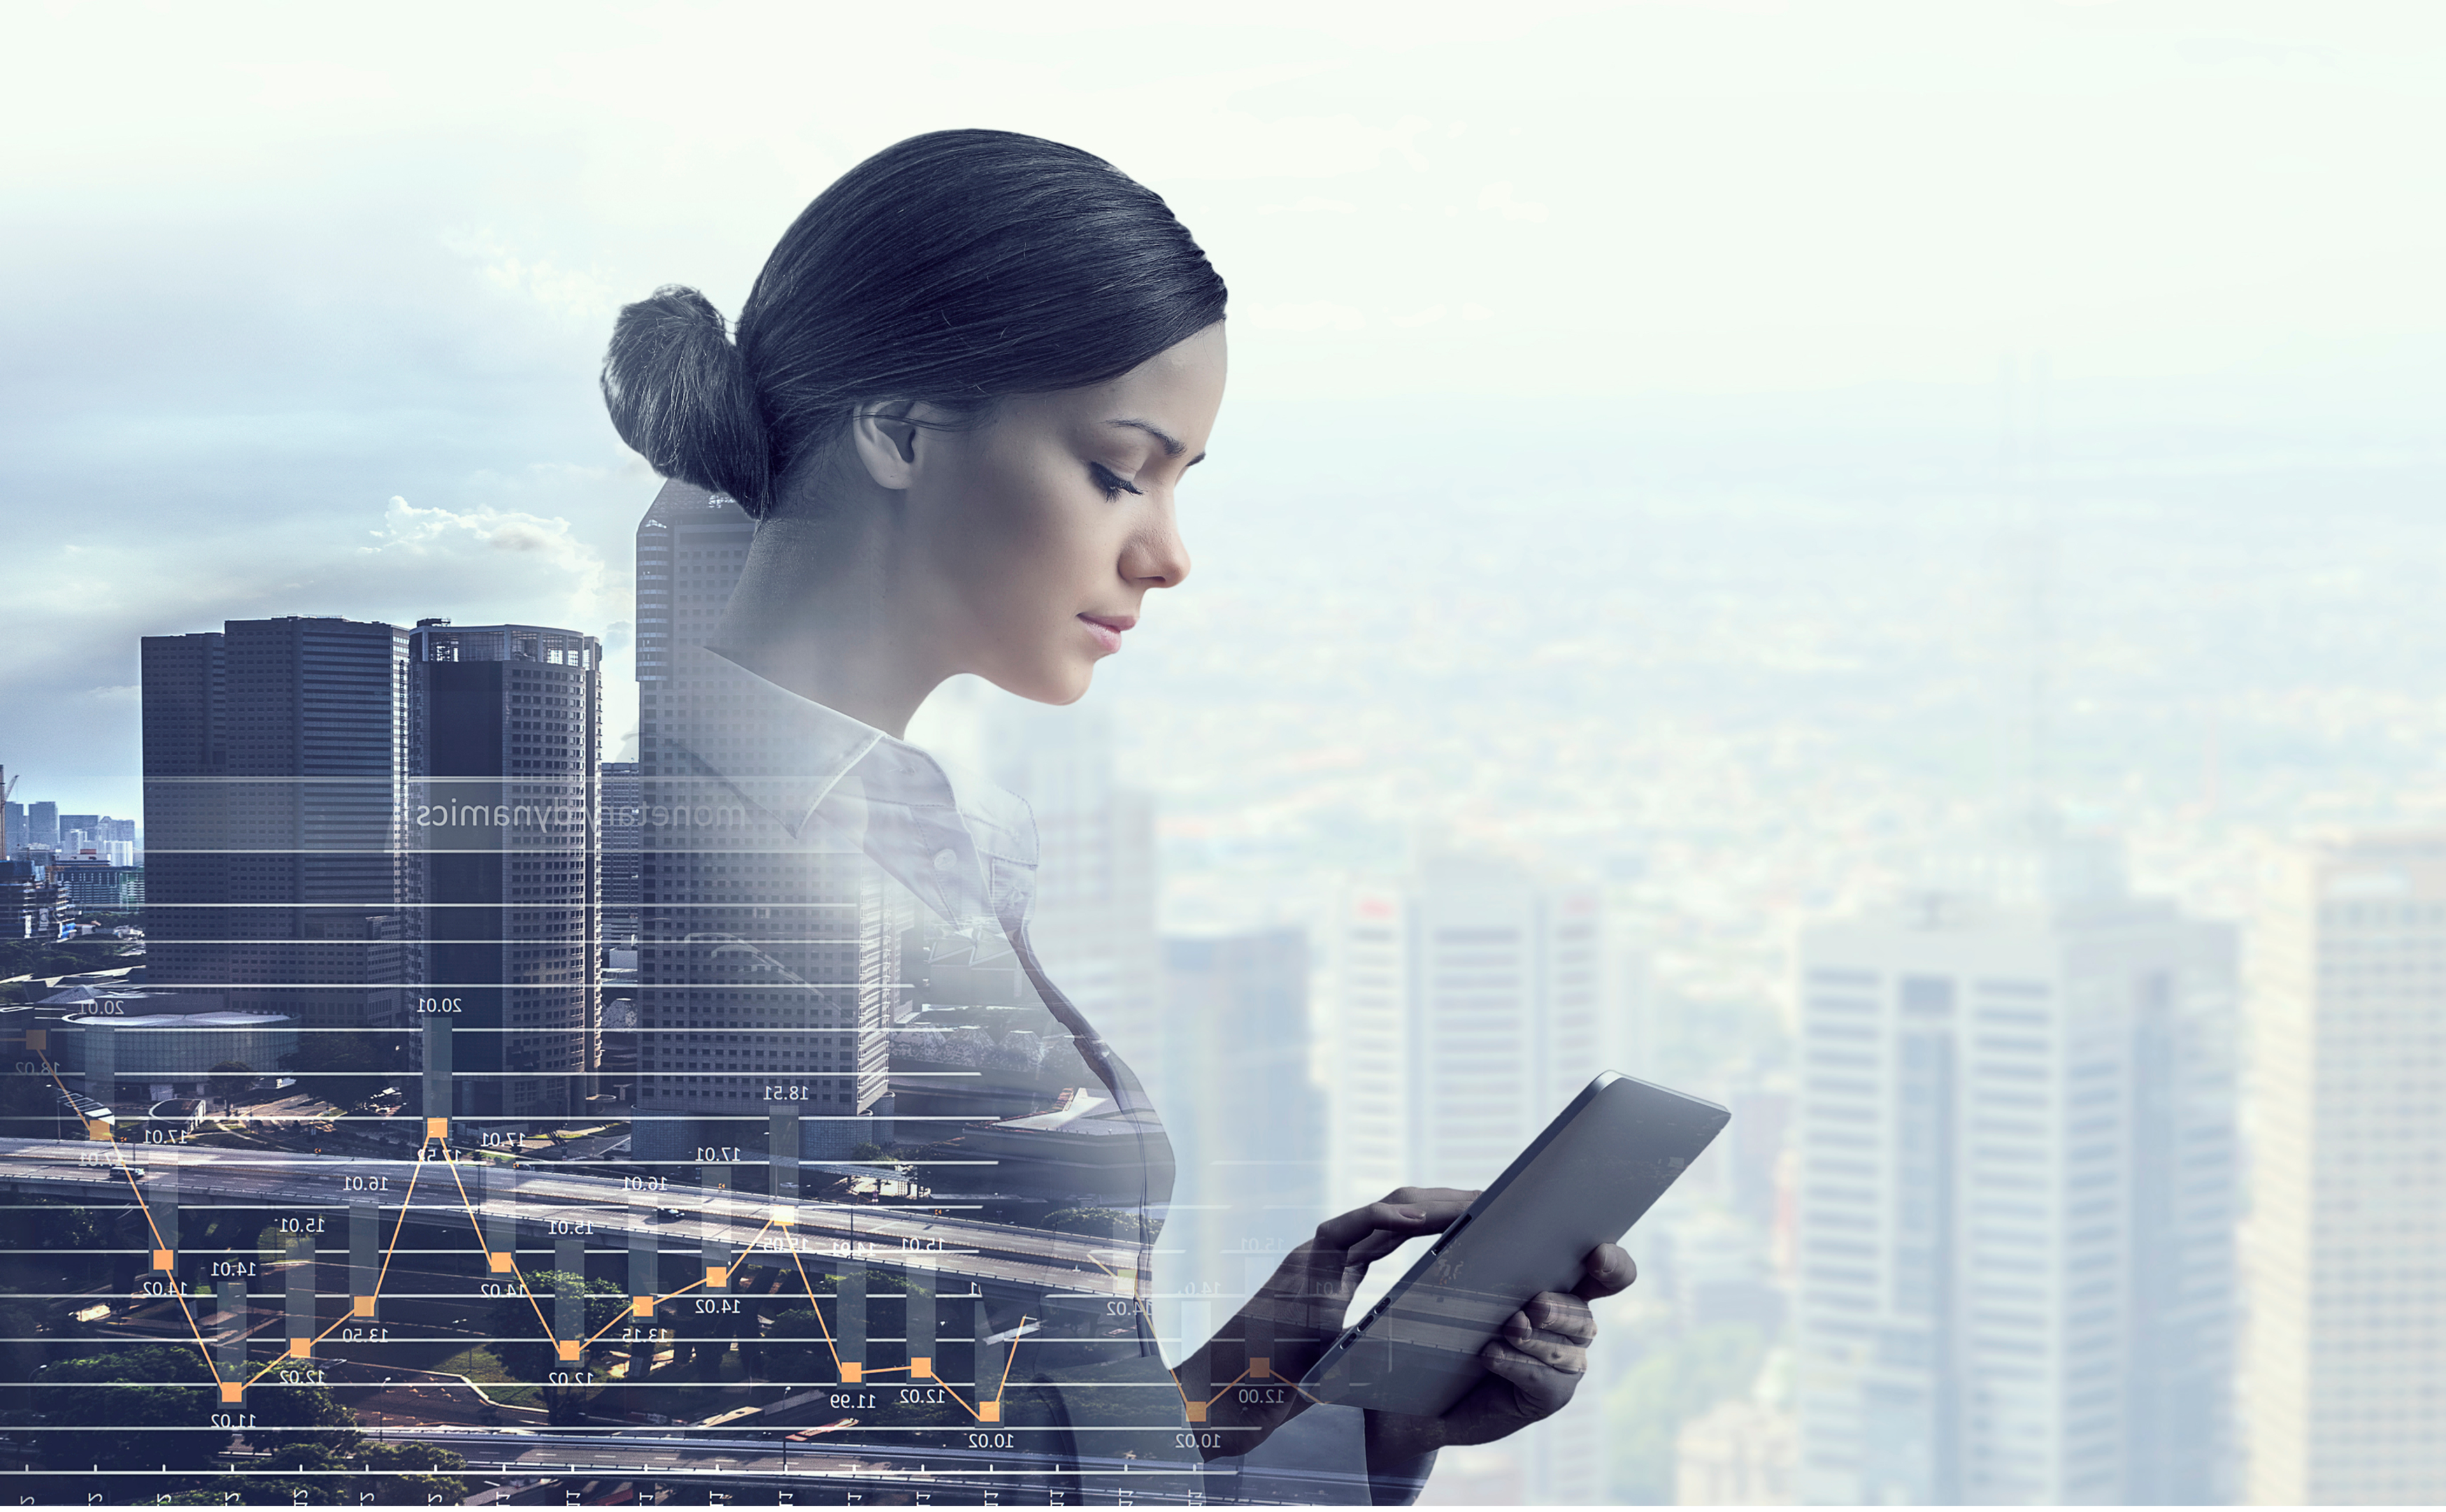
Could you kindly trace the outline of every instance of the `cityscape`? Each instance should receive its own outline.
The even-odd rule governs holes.
[[[1642,596],[1678,639],[1623,638],[1503,601],[1501,548],[1419,572],[1490,632],[1450,642],[1421,622],[1321,743],[1301,700],[1338,700],[1362,670],[1308,647],[1287,663],[1213,621],[1120,679],[1110,706],[1047,711],[970,685],[947,688],[914,733],[1030,799],[1045,856],[1035,926],[1046,965],[1155,1094],[1179,1170],[1147,1301],[1169,1357],[1203,1340],[1317,1219],[1403,1184],[1481,1185],[1600,1067],[1707,1094],[1734,1111],[1729,1131],[1629,1239],[1643,1279],[1599,1313],[1607,1335],[1572,1408],[1515,1440],[1444,1454],[1428,1503],[2420,1502],[2439,1488],[2439,1216],[2446,838],[2425,821],[2426,762],[2394,765],[2361,732],[2418,716],[2376,690],[2306,697],[2195,682],[2202,743],[2115,706],[2153,697],[2146,676],[2069,672],[2160,607],[2034,584],[2026,557],[1951,542],[1988,644],[1911,651],[1991,663],[1937,695],[1976,735],[1949,752],[1876,746],[1926,716],[1808,700],[1889,626],[1831,619],[1867,584],[1947,566],[1926,549],[1853,577],[1831,537],[1812,568],[1841,591],[1783,593],[1783,623],[1711,644],[1705,598],[1756,586],[1673,578],[1746,522],[1653,508]],[[653,922],[719,887],[655,854],[668,738],[722,696],[670,675],[727,596],[753,525],[722,498],[668,484],[637,528],[634,737],[608,736],[603,640],[577,627],[279,618],[144,640],[142,821],[9,798],[10,1050],[59,1083],[10,1093],[15,1130],[57,1139],[65,1118],[100,1139],[401,1158],[390,1129],[432,1117],[510,1167],[653,1184],[683,1207],[770,1183],[886,1207],[940,1202],[926,1120],[1017,1141],[1054,1106],[956,1107],[922,1080],[994,1046],[958,1017],[997,968],[869,911],[828,947],[861,964],[787,1053],[695,1027],[785,1021],[702,989],[706,960]],[[1701,725],[1606,717],[1522,666],[1608,664],[1657,704],[1710,659],[1762,658]],[[785,1428],[809,1366],[749,1333],[700,1384]],[[77,1295],[78,1337],[160,1336],[160,1274],[131,1255]],[[205,1341],[233,1373],[260,1365],[290,1299],[220,1288]],[[697,1343],[630,1328],[589,1391],[697,1366]],[[500,1348],[456,1433],[534,1388],[543,1421],[582,1421]],[[1406,721],[1465,686],[1496,729],[1459,743]],[[636,1262],[562,1242],[538,1267],[582,1278]],[[2059,560],[2107,538],[2067,508],[2047,522]],[[56,1362],[92,1347],[23,1312],[37,1353]],[[633,1482],[581,1472],[523,1478],[595,1497]],[[892,1028],[912,1011],[952,1016],[915,1052]],[[330,1387],[367,1423],[400,1406],[370,1388]],[[2297,740],[2345,752],[2306,792]],[[1395,606],[1354,594],[1326,612],[1356,625]],[[1231,680],[1272,675],[1271,702],[1228,701]],[[2004,509],[1995,533],[2025,545],[2028,510]],[[356,1224],[349,1264],[374,1265],[374,1228]]]
[[[1669,4],[793,7],[732,0],[699,7],[15,8],[0,464],[9,569],[0,693],[0,1493],[48,1505],[1431,1504],[1435,1505],[2446,1504],[2446,456],[2437,430],[2446,338],[2434,144],[2446,135],[2446,9],[2397,0],[1868,0]],[[954,307],[915,301],[908,327],[810,318],[778,346],[750,321],[821,196],[897,143],[951,127],[1043,137],[1126,175],[1226,283],[1227,397],[1158,484],[1103,497],[1179,535],[1074,704],[1031,703],[972,675],[941,683],[894,741],[706,648],[743,570],[827,613],[864,591],[855,573],[668,468],[778,504],[783,346],[927,347]],[[1730,1123],[1624,1239],[1637,1282],[1606,1297],[1570,1404],[1521,1431],[1387,1468],[1355,1408],[1311,1400],[1302,1369],[1429,1246],[1336,1268],[1318,1224],[1403,1187],[1479,1187],[1604,1071],[1721,1104]],[[757,386],[721,472],[655,445],[607,346],[637,301],[665,308],[718,396],[737,360]],[[1069,244],[1011,235],[857,238],[875,252],[1034,257]],[[947,609],[1036,569],[969,551]],[[992,278],[1101,340],[1129,325]]]

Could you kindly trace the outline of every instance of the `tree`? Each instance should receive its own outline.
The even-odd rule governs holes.
[[[718,1374],[732,1343],[753,1336],[749,1298],[734,1295],[702,1294],[675,1298],[668,1301],[675,1364],[708,1379]]]
[[[516,1380],[535,1384],[541,1393],[552,1423],[576,1422],[596,1390],[587,1360],[565,1361],[537,1316],[538,1305],[545,1320],[557,1320],[559,1297],[572,1294],[584,1297],[583,1340],[593,1341],[621,1316],[630,1303],[627,1295],[612,1283],[564,1271],[540,1271],[525,1276],[523,1289],[498,1299],[487,1315],[487,1332],[498,1341],[491,1346],[504,1372]],[[600,1353],[610,1346],[594,1342],[586,1353]]]
[[[241,1061],[228,1060],[210,1067],[208,1085],[209,1094],[225,1102],[233,1102],[254,1088],[257,1079],[252,1067]]]
[[[469,1488],[465,1480],[451,1472],[463,1471],[464,1460],[457,1454],[417,1441],[390,1444],[349,1433],[331,1445],[292,1445],[280,1448],[263,1472],[221,1473],[143,1503],[157,1505],[222,1505],[231,1503],[263,1505],[367,1503],[388,1505],[454,1504],[463,1502]]]
[[[1054,1232],[1067,1233],[1130,1244],[1138,1243],[1147,1232],[1144,1221],[1136,1215],[1101,1207],[1082,1207],[1056,1210],[1047,1214],[1039,1226]]]
[[[211,1425],[217,1401],[209,1372],[194,1348],[150,1345],[55,1361],[33,1374],[41,1421],[29,1436],[46,1465],[55,1471],[151,1469],[162,1465],[180,1470],[207,1470],[230,1438],[229,1429]],[[83,1502],[94,1494],[113,1503],[160,1490],[159,1484],[109,1480],[88,1484],[82,1477],[75,1483],[52,1481],[34,1493],[40,1502]]]
[[[333,1398],[328,1387],[315,1378],[319,1373],[311,1366],[299,1363],[278,1367],[247,1392],[246,1409],[254,1422],[247,1437],[256,1447],[282,1452],[300,1446],[330,1446],[354,1442],[355,1414]]]
[[[13,1299],[0,1300],[0,1409],[12,1412],[28,1409],[37,1400],[28,1387],[44,1359],[44,1345],[36,1335],[40,1327],[39,1316],[33,1307]]]
[[[765,1379],[799,1386],[838,1380],[831,1349],[827,1345],[822,1320],[813,1306],[790,1308],[775,1316],[763,1337],[743,1348],[752,1349],[751,1369]]]
[[[47,1139],[60,1136],[66,1115],[55,1079],[36,1062],[33,1071],[0,1073],[0,1136]]]
[[[458,1504],[468,1493],[468,1483],[449,1473],[463,1470],[466,1462],[458,1454],[415,1441],[391,1444],[366,1440],[353,1452],[367,1467],[393,1472],[374,1480],[368,1489],[372,1491],[375,1504],[405,1505],[427,1504],[427,1497],[439,1496],[442,1504]]]

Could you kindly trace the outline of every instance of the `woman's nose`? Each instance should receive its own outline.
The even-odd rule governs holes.
[[[1167,510],[1151,529],[1134,539],[1122,564],[1124,576],[1148,588],[1167,588],[1178,586],[1190,572],[1191,559],[1171,511]]]

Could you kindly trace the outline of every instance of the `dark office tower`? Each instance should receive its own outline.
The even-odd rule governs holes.
[[[222,633],[144,638],[142,674],[147,832],[159,869],[147,876],[147,935],[164,944],[150,960],[151,980],[224,993],[230,1010],[286,1014],[310,1029],[395,1025],[413,963],[416,885],[403,804],[407,775],[405,632],[389,625],[322,617],[228,622]]]
[[[60,839],[60,827],[58,807],[54,801],[33,802],[28,809],[28,827],[23,844],[57,849]]]
[[[423,842],[426,961],[417,1008],[449,1015],[456,1115],[555,1119],[583,1111],[598,1053],[598,812],[594,783],[600,729],[599,643],[576,632],[527,625],[461,627],[428,619],[412,631],[412,724],[418,792],[409,816]]]
[[[226,850],[227,804],[226,642],[220,631],[146,638],[141,641],[141,693],[143,802],[149,843],[146,910],[148,977],[157,982],[201,984],[232,981],[232,960],[222,918],[229,896],[229,856]]]
[[[602,836],[601,860],[602,908],[600,932],[604,947],[633,950],[638,943],[641,870],[641,822],[642,786],[638,762],[608,762],[601,764],[599,783]]]

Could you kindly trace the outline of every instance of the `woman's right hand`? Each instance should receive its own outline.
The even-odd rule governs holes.
[[[1376,1203],[1338,1215],[1318,1225],[1313,1237],[1289,1253],[1239,1314],[1182,1368],[1185,1396],[1194,1401],[1213,1400],[1207,1422],[1228,1435],[1218,1453],[1245,1453],[1309,1403],[1291,1384],[1249,1392],[1235,1389],[1251,1381],[1297,1383],[1342,1332],[1351,1299],[1373,1261],[1387,1257],[1412,1237],[1443,1231],[1479,1196],[1472,1189],[1402,1187]],[[1254,1374],[1253,1358],[1265,1359],[1264,1376]]]

